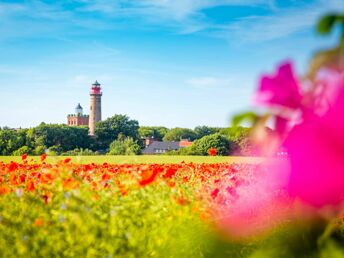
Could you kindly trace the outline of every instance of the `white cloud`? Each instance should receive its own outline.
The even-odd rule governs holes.
[[[92,1],[88,0],[77,0],[85,5],[76,10],[86,12],[100,12],[113,18],[134,17],[139,18],[149,24],[158,25],[173,28],[180,34],[188,34],[208,29],[212,27],[212,24],[208,21],[206,16],[201,12],[205,9],[220,6],[242,6],[265,5],[271,6],[272,0],[142,0],[134,3],[128,0],[119,0],[110,2],[105,0],[96,0]]]
[[[31,35],[53,35],[57,37],[63,37],[65,31],[69,31],[73,27],[97,30],[112,30],[122,26],[148,27],[153,26],[160,26],[179,34],[187,34],[203,32],[211,36],[250,42],[265,41],[284,37],[312,27],[320,16],[329,11],[337,11],[344,10],[344,0],[317,0],[313,2],[301,3],[297,1],[290,7],[277,8],[274,0],[142,0],[138,1],[124,0],[71,0],[64,4],[57,2],[53,4],[47,4],[43,1],[33,0],[18,4],[0,3],[0,22],[5,25],[0,30],[4,38]],[[270,10],[269,14],[257,16],[243,17],[227,24],[214,24],[206,15],[203,10],[221,6],[263,6]],[[97,13],[103,17],[94,16],[93,13]],[[24,25],[30,29],[23,30]]]
[[[23,7],[23,5],[19,4],[1,3],[0,4],[0,13],[1,15],[5,15],[9,13],[17,12],[22,11],[26,8]]]
[[[274,0],[143,0],[134,2],[130,0],[115,0],[111,1],[105,0],[76,0],[74,1],[85,5],[78,10],[93,12],[96,11],[107,13],[113,13],[140,14],[154,13],[158,16],[164,16],[164,18],[179,20],[183,20],[195,15],[199,15],[199,11],[209,8],[219,6],[248,6],[265,4],[263,5],[270,5]]]
[[[249,6],[266,4],[270,4],[271,1],[265,0],[143,0],[144,5],[159,8],[167,11],[175,17],[181,19],[187,17],[196,13],[204,9],[210,8],[218,6]]]
[[[302,3],[297,1],[289,7],[278,8],[274,0],[143,0],[134,2],[129,0],[115,0],[110,2],[106,0],[74,0],[84,5],[77,11],[88,12],[100,12],[114,19],[129,18],[139,18],[147,24],[163,26],[174,29],[176,33],[187,34],[205,31],[210,35],[225,38],[230,38],[240,39],[243,41],[264,41],[284,37],[303,30],[312,27],[320,16],[327,12],[344,10],[344,1],[340,0],[315,0],[314,2]],[[219,25],[211,22],[203,12],[206,9],[220,6],[264,6],[271,11],[266,15],[243,17],[231,23]]]
[[[230,24],[219,26],[218,31],[214,34],[227,39],[239,39],[243,42],[251,42],[266,41],[286,37],[292,34],[303,31],[315,26],[316,23],[321,16],[329,12],[339,12],[344,10],[344,1],[334,0],[319,0],[310,4],[300,5],[282,9],[275,9],[273,14],[268,15],[244,17]]]

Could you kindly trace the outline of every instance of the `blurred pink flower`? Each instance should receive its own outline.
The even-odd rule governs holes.
[[[272,77],[263,76],[257,95],[257,99],[260,104],[270,107],[275,120],[275,127],[278,137],[269,136],[262,141],[262,145],[272,145],[274,153],[280,147],[288,153],[288,158],[270,159],[265,162],[263,170],[253,177],[255,181],[244,187],[237,189],[239,198],[226,208],[220,207],[218,222],[221,227],[233,237],[243,238],[266,232],[285,219],[293,217],[294,198],[301,200],[304,205],[303,215],[309,215],[307,207],[319,208],[330,205],[334,207],[344,201],[344,76],[333,76],[329,73],[316,83],[309,82],[309,90],[302,92],[292,72],[292,68],[290,62],[280,66],[276,75]],[[273,140],[277,144],[270,144]]]
[[[305,106],[302,108],[303,118],[305,120],[313,119],[315,115],[316,116],[323,116],[336,100],[336,98],[344,84],[343,85],[344,74],[339,72],[326,69],[323,69],[318,72],[315,82],[306,84],[310,89],[304,96],[303,102]]]
[[[289,216],[290,200],[289,196],[280,189],[286,188],[286,184],[289,174],[289,163],[285,160],[269,160],[263,167],[257,167],[254,175],[249,184],[240,186],[234,189],[238,197],[234,202],[230,201],[228,206],[220,206],[216,219],[219,227],[232,237],[239,240],[267,233],[271,229]],[[279,173],[271,173],[271,171],[276,171]]]
[[[257,93],[255,97],[255,101],[259,104],[270,106],[279,106],[288,108],[295,109],[299,108],[301,104],[302,96],[298,83],[293,73],[291,63],[287,62],[279,66],[277,73],[271,77],[266,75],[261,78],[260,84]]]
[[[292,129],[284,144],[289,154],[291,171],[288,186],[288,190],[291,196],[297,197],[301,200],[316,207],[337,204],[344,200],[344,98],[344,89],[342,85],[336,85],[340,90],[335,101],[323,116],[319,117],[315,117],[311,120],[307,120]]]

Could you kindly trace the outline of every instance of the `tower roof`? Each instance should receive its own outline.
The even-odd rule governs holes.
[[[82,109],[82,107],[79,102],[78,105],[77,104],[76,109]]]
[[[91,85],[96,86],[100,86],[101,85],[97,80]]]

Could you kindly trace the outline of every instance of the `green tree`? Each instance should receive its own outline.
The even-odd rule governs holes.
[[[216,133],[220,131],[222,129],[220,128],[205,126],[198,126],[194,128],[194,131],[196,134],[197,139],[201,139],[202,137]]]
[[[212,148],[216,148],[218,156],[219,155],[227,155],[231,153],[233,147],[233,143],[224,136],[218,133],[213,134],[205,136],[200,139],[195,141],[191,146],[190,149],[191,149],[191,153],[195,155],[208,155],[208,150]]]
[[[130,137],[137,142],[139,139],[139,132],[138,134],[139,124],[137,120],[131,120],[128,116],[124,115],[115,115],[105,120],[96,123],[95,131],[98,148],[104,149],[108,149],[110,144],[114,141],[118,139],[119,133],[126,137]]]
[[[179,141],[182,139],[188,139],[191,141],[195,140],[197,137],[196,133],[192,130],[187,128],[174,128],[167,132],[163,138],[163,141]]]
[[[248,128],[240,126],[236,126],[234,127],[225,128],[221,130],[220,129],[220,134],[224,135],[229,141],[233,142],[232,152],[236,155],[252,155],[254,152],[254,147],[251,142],[250,137],[250,132],[251,128]]]
[[[150,138],[152,137],[157,140],[161,141],[169,130],[169,129],[165,127],[151,126],[141,126],[138,131],[139,133],[140,138],[148,137]]]
[[[137,155],[141,153],[141,148],[139,144],[132,138],[130,137],[128,137],[124,139],[125,140],[120,139],[113,141],[110,145],[108,155]]]
[[[38,146],[34,149],[33,154],[36,155],[40,155],[46,152],[44,151],[46,150],[44,146]]]
[[[60,155],[62,152],[63,151],[61,147],[59,146],[54,145],[54,146],[49,147],[47,150],[47,155],[54,156]]]
[[[65,125],[51,124],[47,124],[43,123],[38,126],[28,130],[26,135],[28,144],[31,148],[36,150],[38,147],[38,150],[49,148],[53,146],[58,146],[61,151],[65,151],[72,150],[76,148],[88,148],[90,144],[90,138],[88,134],[88,127],[72,127]]]
[[[0,129],[0,155],[12,155],[13,152],[26,145],[26,129],[16,130],[8,128],[2,128],[4,129]],[[29,151],[30,153],[30,148]]]

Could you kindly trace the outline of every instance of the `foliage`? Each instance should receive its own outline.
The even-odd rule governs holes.
[[[209,155],[208,151],[213,148],[216,149],[218,155],[228,155],[232,150],[233,146],[233,142],[229,141],[227,138],[222,135],[218,133],[216,133],[211,135],[205,136],[200,139],[195,141],[190,147],[191,148],[191,152],[195,155]]]
[[[141,153],[141,148],[139,144],[130,137],[126,137],[125,139],[119,139],[112,142],[109,149],[108,155],[137,155]]]
[[[173,156],[182,156],[197,155],[193,150],[191,146],[187,147],[181,148],[177,150],[173,150],[167,151],[168,152],[164,153],[164,155]]]
[[[226,128],[220,130],[220,134],[224,135],[227,139],[234,143],[232,148],[233,154],[238,155],[243,155],[245,156],[256,155],[254,147],[250,139],[250,132],[251,128],[243,127],[239,126],[235,126],[233,127]]]
[[[313,57],[310,63],[307,75],[308,78],[314,81],[316,78],[317,74],[320,70],[325,68],[340,72],[343,71],[344,67],[343,61],[344,55],[344,14],[333,13],[325,16],[318,22],[317,26],[317,30],[319,34],[326,35],[333,31],[336,25],[340,26],[341,31],[340,32],[340,37],[339,44],[333,48],[320,50]]]
[[[62,151],[66,151],[71,150],[77,148],[85,148],[89,147],[88,127],[71,127],[66,125],[50,124],[46,124],[42,123],[38,126],[28,130],[27,135],[27,140],[32,148],[36,148],[39,146],[44,146],[44,148],[49,148],[54,146],[58,146]]]
[[[319,34],[329,34],[333,29],[336,24],[337,23],[341,25],[343,25],[344,23],[344,15],[338,14],[328,14],[330,15],[323,16],[319,21],[317,25],[317,30]],[[342,31],[341,32],[343,36],[344,34],[344,30],[342,27]]]
[[[139,133],[140,138],[144,138],[147,137],[152,138],[152,137],[156,140],[161,141],[169,130],[168,128],[160,126],[141,126],[138,131]]]
[[[51,156],[55,156],[60,155],[61,152],[62,154],[62,150],[59,146],[55,146],[55,145],[50,147],[46,150],[46,154]]]
[[[139,135],[138,131],[139,127],[138,121],[134,120],[131,120],[128,116],[124,115],[115,115],[105,120],[96,123],[95,131],[97,143],[99,149],[108,149],[111,142],[117,140],[119,135],[120,134],[126,137],[132,137],[135,141],[139,139]]]
[[[13,152],[13,155],[16,156],[20,156],[24,154],[30,153],[30,151],[29,147],[25,146],[23,146],[21,147],[17,150]]]
[[[213,134],[218,132],[222,129],[220,128],[205,126],[198,126],[194,128],[194,132],[196,133],[196,139],[200,139],[205,136]]]
[[[41,155],[46,152],[45,146],[38,146],[34,149],[33,154],[36,155]],[[26,153],[31,153],[29,152],[28,152]]]
[[[163,141],[179,141],[182,139],[187,139],[191,141],[195,140],[197,137],[196,133],[192,130],[187,128],[180,128],[176,127],[178,128],[174,128],[167,132],[163,138]]]
[[[96,131],[97,137],[93,138],[88,136],[88,128],[83,126],[79,127],[71,127],[64,125],[45,124],[43,123],[36,127],[29,129],[16,130],[5,128],[0,130],[0,155],[21,155],[23,146],[27,146],[27,153],[37,155],[47,152],[48,155],[92,155],[96,153],[104,153],[109,147],[110,143],[114,141],[109,139],[121,137],[131,137],[142,148],[143,144],[139,139],[146,136],[150,137],[152,136],[159,140],[162,139],[172,141],[178,141],[182,138],[192,140],[201,138],[214,132],[220,132],[224,134],[225,129],[203,126],[198,126],[193,130],[185,128],[175,128],[170,130],[164,127],[138,127],[137,121],[131,120],[126,116],[117,115],[112,118],[101,122],[97,128],[101,131]],[[172,152],[169,154],[182,155],[198,155],[189,148],[184,148],[179,151]],[[235,154],[251,154],[247,151],[237,152]],[[246,146],[240,142],[237,146]],[[85,149],[91,150],[82,154]],[[123,153],[122,150],[116,153]],[[244,142],[244,137],[241,141]]]
[[[62,156],[90,156],[99,155],[100,153],[96,151],[96,152],[89,149],[76,148],[76,149],[61,153],[59,154]]]
[[[27,144],[26,139],[26,130],[17,130],[6,128],[1,129],[0,127],[0,155],[12,155],[13,152],[16,151]]]
[[[243,121],[248,122],[252,125],[251,126],[255,124],[259,118],[259,117],[256,113],[252,112],[245,112],[236,115],[232,117],[232,123],[234,128],[238,127]]]

